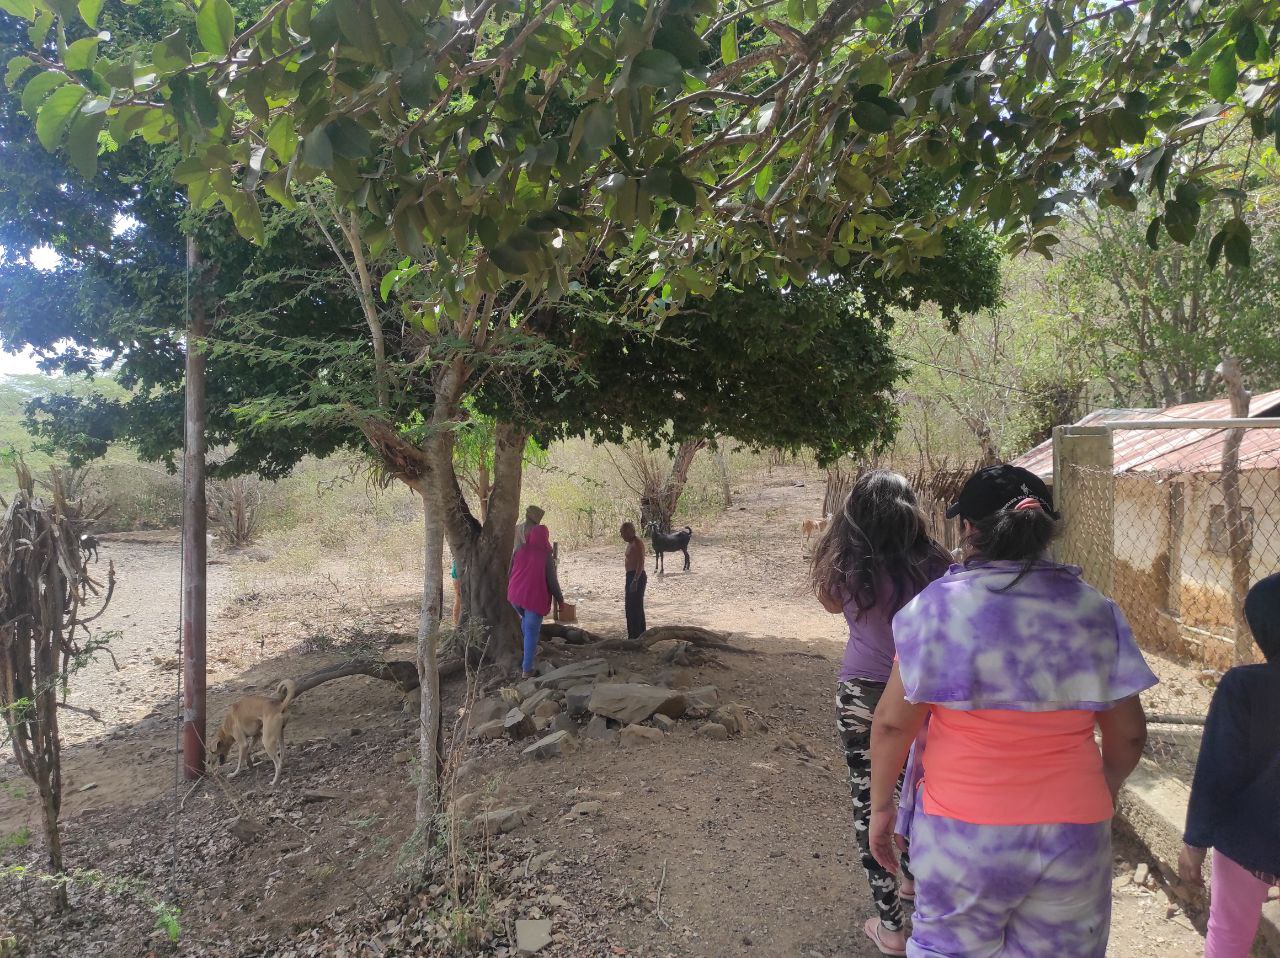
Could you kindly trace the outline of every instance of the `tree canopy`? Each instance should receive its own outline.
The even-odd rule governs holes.
[[[279,0],[256,17],[239,17],[227,0],[201,0],[188,22],[148,50],[117,46],[96,31],[102,4],[52,0],[4,0],[5,11],[32,20],[33,49],[9,66],[45,147],[64,147],[80,169],[92,171],[102,129],[116,140],[176,141],[186,158],[176,171],[196,206],[224,202],[245,235],[262,239],[259,188],[287,204],[297,188],[323,173],[335,183],[340,202],[368,211],[370,237],[431,265],[439,298],[422,306],[456,316],[515,277],[537,292],[563,293],[583,258],[630,243],[636,231],[653,233],[673,295],[706,290],[705,270],[731,268],[797,280],[867,256],[900,272],[939,252],[940,219],[932,214],[885,216],[886,188],[913,165],[929,165],[959,192],[958,213],[992,223],[1013,236],[1013,245],[1049,250],[1060,204],[1088,191],[1104,203],[1133,207],[1142,188],[1164,200],[1150,228],[1185,244],[1195,232],[1201,203],[1219,192],[1212,159],[1190,162],[1184,146],[1229,114],[1242,118],[1255,140],[1280,135],[1275,55],[1280,10],[1248,0],[1209,5],[1198,0],[1063,4],[777,0],[760,4],[683,0],[662,4],[487,1],[466,7],[442,0]],[[1242,196],[1214,239],[1229,262],[1247,263],[1250,232]]]

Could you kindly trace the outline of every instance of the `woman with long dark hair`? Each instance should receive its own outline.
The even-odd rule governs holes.
[[[865,921],[864,932],[884,955],[903,955],[906,938],[903,902],[911,899],[911,880],[905,864],[903,887],[872,855],[869,843],[871,744],[872,718],[893,666],[895,651],[891,621],[895,613],[949,566],[948,555],[928,536],[925,520],[906,478],[888,470],[873,470],[859,477],[814,552],[811,583],[820,601],[829,612],[843,614],[848,627],[848,637],[837,685],[837,729],[846,756],[854,814],[854,834],[878,915]]]
[[[880,864],[895,871],[894,832],[909,835],[918,896],[906,954],[915,958],[972,958],[979,955],[1016,955],[1028,958],[1104,958],[1109,933],[1111,878],[1110,832],[1115,796],[1141,756],[1146,724],[1138,694],[1156,683],[1118,606],[1082,581],[1080,569],[1059,564],[1046,557],[1059,523],[1048,488],[1037,476],[1021,468],[998,464],[972,475],[947,515],[960,517],[966,538],[966,561],[924,589],[893,620],[898,659],[872,723],[871,847]],[[915,748],[898,812],[893,793],[914,740]],[[928,721],[927,739],[917,736]]]

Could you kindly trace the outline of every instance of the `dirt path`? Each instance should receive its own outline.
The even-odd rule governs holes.
[[[833,734],[831,694],[843,642],[843,624],[807,596],[799,519],[819,512],[821,483],[798,472],[779,473],[746,487],[737,505],[712,527],[695,529],[691,571],[650,577],[648,624],[691,624],[728,631],[748,654],[722,654],[690,676],[760,714],[769,729],[724,741],[707,741],[682,722],[660,745],[631,749],[589,741],[560,760],[522,762],[518,745],[500,741],[476,747],[460,788],[491,804],[530,805],[528,823],[494,842],[487,861],[508,884],[493,908],[506,919],[551,916],[554,939],[542,956],[679,956],[683,958],[875,956],[858,929],[871,908],[854,854],[843,760]],[[322,931],[370,909],[375,898],[397,895],[396,852],[411,827],[414,721],[399,710],[400,696],[385,683],[356,677],[322,686],[299,700],[290,727],[287,775],[279,790],[268,790],[263,769],[231,782],[220,778],[186,805],[175,831],[172,803],[172,671],[165,668],[177,612],[166,596],[176,574],[176,556],[149,547],[134,555],[121,543],[117,557],[122,585],[114,612],[125,631],[123,673],[104,673],[84,688],[84,703],[108,710],[118,726],[110,731],[76,727],[68,751],[67,849],[71,864],[135,878],[183,905],[183,954],[339,954]],[[335,661],[334,645],[353,640],[391,657],[410,657],[416,605],[416,569],[384,582],[380,593],[345,594],[339,574],[312,585],[264,582],[251,596],[232,598],[222,577],[209,714],[216,719],[235,694]],[[1112,958],[1193,958],[1203,943],[1179,915],[1168,916],[1163,896],[1124,884],[1134,862],[1119,856]],[[131,955],[156,938],[148,910],[86,896],[81,922],[44,939],[34,954]],[[564,555],[561,578],[586,627],[611,635],[622,630],[620,550],[610,543]],[[658,649],[653,654],[612,656],[616,666],[646,677],[659,673]],[[0,819],[17,822],[31,807],[0,791]],[[565,813],[584,799],[600,801],[598,813],[569,822]],[[34,846],[0,854],[0,861],[39,860]],[[362,938],[349,954],[382,953]],[[123,589],[126,567],[139,586]],[[457,715],[454,686],[448,714]]]

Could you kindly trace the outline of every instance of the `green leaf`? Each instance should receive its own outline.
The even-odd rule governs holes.
[[[892,117],[884,108],[873,102],[860,100],[853,103],[850,109],[851,114],[855,122],[864,130],[874,133],[881,133],[889,131],[893,124]]]
[[[1194,237],[1200,211],[1199,203],[1188,203],[1175,199],[1171,199],[1165,203],[1163,216],[1165,228],[1169,235],[1177,242],[1184,245],[1189,244]]]
[[[1112,110],[1110,114],[1111,125],[1115,133],[1122,142],[1136,145],[1144,142],[1147,134],[1146,123],[1140,115],[1132,110],[1125,108]]]
[[[91,29],[96,29],[98,18],[105,0],[79,0],[78,5],[78,9],[82,18]]]
[[[400,271],[396,270],[392,270],[385,274],[382,279],[379,286],[379,291],[382,302],[386,303],[391,291],[400,275]]]
[[[720,41],[720,46],[722,62],[726,65],[730,64],[738,59],[738,46],[736,21],[732,21],[724,27]]]
[[[904,41],[909,50],[914,54],[919,54],[922,49],[922,33],[919,21],[913,21],[907,28],[904,35]]]
[[[40,108],[36,123],[36,133],[41,144],[48,150],[53,151],[59,146],[65,132],[86,94],[85,88],[76,85],[65,85],[54,91]]]
[[[302,161],[308,165],[324,170],[333,169],[334,149],[325,124],[321,124],[308,133],[304,138],[302,144]]]
[[[354,120],[348,117],[339,117],[328,123],[328,136],[334,153],[347,159],[358,160],[368,157],[372,151],[372,141],[369,132]]]
[[[36,13],[33,0],[0,0],[0,9],[13,16],[30,21],[36,19]]]
[[[1222,253],[1226,238],[1226,230],[1220,230],[1212,239],[1209,245],[1207,260],[1210,269],[1216,269]]]
[[[1220,102],[1225,102],[1235,93],[1237,84],[1238,74],[1235,44],[1230,44],[1221,51],[1210,70],[1207,89],[1212,96]]]
[[[267,133],[267,142],[272,152],[276,154],[282,164],[287,164],[292,158],[296,150],[298,138],[293,128],[292,116],[287,113],[282,113],[272,121]]]
[[[1235,52],[1239,59],[1247,63],[1256,61],[1259,45],[1259,37],[1252,22],[1248,21],[1241,26],[1235,41]]]
[[[629,86],[644,86],[665,87],[682,83],[684,74],[679,62],[672,54],[664,50],[650,48],[641,51],[632,59],[629,76]]]
[[[504,244],[488,250],[491,259],[503,272],[513,275],[523,275],[529,271],[529,262],[526,256]]]
[[[5,86],[11,91],[16,92],[17,83],[26,72],[35,63],[30,57],[23,55],[13,57],[8,61],[5,79]]]
[[[1007,217],[1012,201],[1012,188],[1008,182],[1000,181],[992,188],[987,201],[987,212],[992,222],[1001,222]]]
[[[68,78],[62,73],[55,71],[47,71],[32,78],[23,89],[21,97],[21,105],[24,112],[34,120],[40,104],[51,91],[67,82]]]
[[[64,55],[63,64],[69,70],[75,71],[91,69],[96,59],[99,38],[95,36],[83,38],[75,41],[68,46]]]
[[[1273,132],[1276,151],[1280,151],[1280,102],[1278,102],[1272,113],[1270,120],[1271,126]]]
[[[1228,263],[1239,268],[1246,269],[1250,267],[1251,261],[1250,253],[1251,239],[1251,229],[1242,219],[1234,218],[1225,223],[1222,231],[1225,235],[1224,249]]]
[[[670,193],[672,199],[683,206],[691,208],[697,206],[697,192],[693,183],[681,173],[674,173],[671,178]]]
[[[424,59],[411,64],[401,75],[399,87],[402,99],[411,107],[426,108],[432,103],[436,95],[435,73],[432,62]]]
[[[338,1],[334,0],[329,0],[317,8],[312,15],[310,22],[310,36],[311,42],[317,52],[326,52],[334,47],[339,37],[339,26],[337,16]]]
[[[1156,216],[1151,221],[1146,231],[1145,238],[1148,246],[1153,250],[1158,250],[1159,246],[1159,237],[1162,224],[1162,217]]]
[[[106,122],[105,113],[86,114],[80,113],[73,118],[67,137],[66,148],[72,163],[84,178],[91,179],[96,172],[99,149],[99,134]]]
[[[863,85],[876,85],[882,90],[889,90],[892,80],[892,69],[885,58],[877,54],[869,57],[863,62],[859,69],[859,83]]]
[[[184,38],[180,34],[176,33],[156,43],[152,50],[152,61],[157,74],[162,77],[179,71],[191,65],[191,52]]]
[[[234,12],[228,0],[202,0],[196,18],[197,33],[203,49],[220,58],[226,56],[229,51],[231,42],[234,37],[235,23]]]
[[[762,201],[766,199],[773,179],[773,167],[772,163],[766,163],[757,173],[754,180],[754,189],[757,197]]]
[[[582,121],[582,140],[590,151],[596,153],[613,143],[615,138],[614,115],[605,103],[597,101],[593,103],[584,111]]]

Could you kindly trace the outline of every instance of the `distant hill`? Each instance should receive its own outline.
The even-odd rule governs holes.
[[[0,375],[0,454],[13,450],[22,455],[31,467],[40,471],[60,459],[55,455],[51,455],[38,449],[35,438],[25,429],[25,407],[32,398],[55,393],[82,395],[102,394],[111,397],[123,397],[128,393],[110,377],[100,376],[91,380],[84,377],[51,377],[38,374]],[[133,462],[135,457],[126,449],[110,451],[105,461],[113,463]]]

